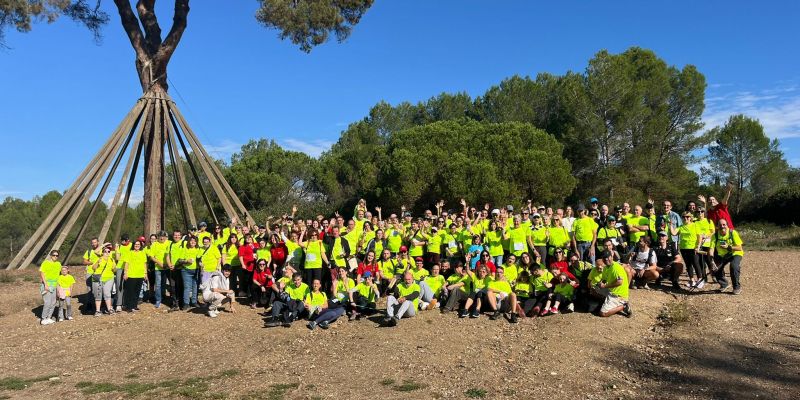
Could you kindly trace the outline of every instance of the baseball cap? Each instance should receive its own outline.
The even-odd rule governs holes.
[[[605,250],[600,254],[601,258],[609,258],[611,257],[611,253],[607,250]]]
[[[207,227],[207,223],[204,221],[200,221],[202,222],[199,222],[198,226],[201,227]]]
[[[399,250],[400,252],[404,252],[408,251],[408,248],[405,246],[401,246]]]
[[[371,277],[371,271],[365,271],[362,276],[362,277],[366,279],[367,278]]]
[[[577,211],[585,211],[586,209],[585,205],[581,204],[579,204],[576,208]]]
[[[599,202],[597,198],[595,197],[591,197],[589,200],[590,203],[597,203]]]
[[[668,236],[666,232],[662,230],[663,231],[659,231],[658,234],[660,236],[666,236],[664,237]]]
[[[532,216],[534,218],[541,217],[541,216],[538,212],[534,212]]]
[[[511,205],[507,205],[506,208],[507,211],[514,211],[514,207]]]
[[[607,218],[608,221],[616,221],[616,217],[612,215],[608,215]]]
[[[141,242],[145,242],[146,240],[147,239],[143,236],[139,236],[137,239],[137,241]]]
[[[496,208],[492,210],[491,213],[492,214],[500,214],[500,210]]]
[[[415,260],[417,262],[422,262],[424,261],[422,257],[416,257]]]

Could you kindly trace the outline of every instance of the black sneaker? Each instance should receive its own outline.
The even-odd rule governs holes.
[[[265,327],[271,328],[272,327],[276,327],[281,325],[281,323],[279,320],[275,319],[274,319],[272,320],[271,320],[265,324]]]
[[[393,318],[388,316],[383,319],[383,324],[387,326],[389,326],[391,323],[392,319]]]
[[[328,329],[330,325],[329,326],[329,322],[325,321],[321,322],[317,325],[322,329]]]
[[[518,317],[516,313],[511,313],[510,320],[510,322],[514,324],[518,323]]]
[[[474,310],[469,314],[469,318],[474,318],[472,319],[479,318],[480,314],[478,310]]]
[[[458,315],[459,318],[465,318],[469,315],[468,314],[467,310],[463,309],[461,310],[459,310]]]
[[[625,303],[624,307],[623,305],[623,310],[624,314],[627,318],[631,318],[633,313],[629,303]]]
[[[288,321],[284,321],[282,324],[282,326],[287,328],[292,326],[292,322]]]
[[[495,320],[499,318],[501,314],[499,311],[496,311],[491,315],[489,317],[490,320]]]
[[[398,325],[399,319],[396,317],[392,317],[389,323],[389,325],[392,327],[394,327]]]

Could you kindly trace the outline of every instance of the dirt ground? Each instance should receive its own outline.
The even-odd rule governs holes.
[[[397,328],[381,328],[374,320],[338,321],[331,329],[310,331],[300,322],[289,328],[264,328],[260,312],[239,306],[236,313],[224,313],[214,320],[191,311],[170,313],[144,304],[140,313],[98,317],[78,315],[75,320],[40,327],[37,317],[41,302],[32,271],[5,275],[0,284],[0,331],[4,340],[0,353],[0,398],[72,398],[325,399],[494,398],[615,399],[797,399],[800,395],[800,288],[799,251],[747,252],[743,264],[743,295],[716,294],[716,283],[695,294],[673,293],[667,290],[634,290],[631,295],[634,315],[631,319],[618,316],[605,319],[579,312],[525,320],[514,326],[505,321],[461,319],[432,310],[401,322]]]

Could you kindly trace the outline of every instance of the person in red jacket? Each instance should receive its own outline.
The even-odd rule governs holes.
[[[730,229],[734,229],[730,213],[728,209],[728,204],[733,186],[730,182],[726,187],[726,195],[722,202],[720,202],[713,196],[708,196],[708,203],[710,203],[710,207],[706,207],[707,205],[706,198],[702,195],[698,195],[698,199],[708,211],[707,213],[707,217],[714,222],[715,226],[717,225],[719,220],[724,220],[727,222]]]
[[[240,245],[238,251],[238,256],[242,267],[240,280],[241,284],[240,289],[240,295],[245,294],[246,296],[250,285],[247,283],[251,282],[255,265],[255,250],[257,246],[254,242],[252,235],[248,234],[244,236],[244,244]]]
[[[569,270],[569,265],[566,259],[564,249],[558,247],[555,251],[554,256],[555,256],[554,260],[550,263],[549,268],[556,277],[562,273],[566,274],[571,281],[578,281],[575,277]],[[557,272],[553,271],[556,270]]]
[[[259,305],[264,305],[265,309],[269,307],[274,297],[275,292],[272,289],[274,282],[273,276],[267,261],[263,259],[256,260],[256,266],[253,271],[250,293],[250,307],[254,309]]]
[[[273,233],[270,238],[271,247],[270,252],[272,263],[272,270],[273,276],[283,276],[282,271],[287,257],[288,251],[285,242],[283,242],[278,234]]]

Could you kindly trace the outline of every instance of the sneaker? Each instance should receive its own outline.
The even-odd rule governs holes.
[[[114,315],[116,312],[112,309],[108,310],[106,313],[109,315]]]
[[[537,306],[538,307],[534,307],[531,311],[531,316],[534,317],[538,316],[540,312],[540,308]]]
[[[331,326],[330,325],[328,321],[324,321],[322,322],[321,322],[317,325],[322,329],[327,329]]]
[[[64,320],[64,319],[59,317],[57,321],[58,322],[63,322]]]
[[[283,327],[287,328],[291,327],[292,322],[287,320],[288,321],[284,321],[282,324]]]
[[[543,308],[539,314],[539,316],[546,316],[550,314],[550,310],[546,308]]]
[[[574,303],[569,303],[567,307],[567,311],[571,313],[572,312],[574,312]]]
[[[357,318],[357,314],[358,313],[354,312],[349,315],[348,320],[351,321],[355,320]]]
[[[550,310],[550,313],[553,314],[558,314],[559,312],[559,311],[556,307],[552,307]]]
[[[735,295],[739,295],[742,294],[742,290],[741,288],[737,288],[733,290],[733,294]]]
[[[393,327],[397,326],[400,320],[399,318],[395,317],[393,317],[390,322],[389,325]]]
[[[625,303],[625,304],[623,307],[623,312],[626,314],[624,314],[627,318],[631,318],[632,316],[632,310],[629,303]]]
[[[66,319],[70,321],[74,320],[75,319],[71,316],[68,316]]]
[[[419,309],[422,310],[427,310],[429,305],[429,303],[422,301],[420,301],[419,304]]]
[[[695,287],[698,289],[702,289],[705,285],[706,284],[706,280],[704,279],[700,279],[697,283]]]
[[[96,311],[94,314],[95,317],[99,317],[103,315],[102,314],[100,311]]]
[[[458,317],[461,318],[466,318],[468,314],[467,310],[463,309],[458,311]]]
[[[191,308],[187,305],[183,305],[185,306],[181,307],[181,310],[183,311],[187,311]]]
[[[511,313],[510,320],[510,322],[515,324],[518,323],[518,315],[515,313]]]
[[[383,319],[384,326],[385,325],[389,326],[393,318],[388,316]]]
[[[161,307],[161,303],[155,303],[154,307],[157,309],[159,309]]]
[[[478,310],[474,310],[469,314],[469,318],[471,318],[475,319],[480,317],[480,314]]]
[[[40,323],[42,324],[40,325],[49,325],[55,323],[55,321],[49,318],[45,318],[47,319],[42,319]]]
[[[208,311],[207,315],[212,318],[216,318],[219,315],[217,311]]]
[[[642,287],[643,289],[647,290],[651,289],[650,288],[646,282]]]
[[[121,306],[117,306],[116,308],[116,312],[122,312],[122,308]]]
[[[272,327],[276,327],[281,325],[281,323],[280,321],[276,319],[272,319],[265,324],[265,327],[269,328]]]
[[[308,329],[313,331],[316,328],[317,324],[315,321],[309,321],[307,325]]]
[[[723,293],[728,287],[729,286],[720,286],[720,288],[718,290],[719,293]]]
[[[251,309],[256,309],[256,305],[255,303],[251,303],[250,306]]]
[[[689,281],[691,282],[687,282],[686,287],[687,285],[688,290],[694,290],[696,287],[696,282]]]
[[[427,310],[433,310],[439,307],[439,305],[437,299],[433,298],[435,299],[432,299],[427,308]]]

